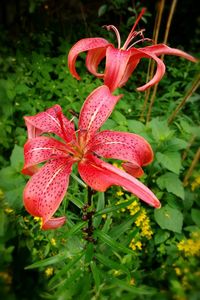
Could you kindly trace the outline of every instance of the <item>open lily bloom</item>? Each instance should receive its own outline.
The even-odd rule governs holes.
[[[143,9],[137,19],[123,46],[121,48],[121,40],[120,35],[116,27],[112,25],[104,26],[109,30],[113,30],[116,35],[118,43],[118,48],[116,48],[106,40],[102,38],[88,38],[82,39],[75,44],[71,49],[68,56],[68,64],[70,72],[76,79],[80,80],[80,77],[76,71],[75,67],[76,59],[81,52],[88,51],[86,59],[86,67],[92,74],[99,78],[103,78],[105,86],[106,84],[113,92],[116,88],[124,86],[142,58],[149,58],[154,60],[157,64],[157,69],[153,78],[148,83],[136,89],[139,91],[143,91],[159,82],[162,78],[165,72],[165,66],[161,59],[157,57],[163,54],[174,55],[183,57],[193,62],[197,61],[194,57],[178,49],[171,48],[164,44],[160,44],[138,48],[135,47],[136,44],[143,41],[151,41],[151,40],[143,37],[143,33],[144,29],[139,31],[134,31],[140,19],[146,10]],[[105,73],[98,73],[98,66],[104,58],[106,58],[105,69]],[[134,38],[140,38],[134,42]]]
[[[103,192],[112,185],[116,185],[120,186],[134,194],[142,200],[155,207],[159,207],[160,203],[154,194],[143,184],[135,178],[141,176],[143,172],[141,167],[150,163],[153,158],[153,153],[151,148],[145,139],[135,134],[107,130],[103,131],[98,131],[102,125],[110,115],[115,105],[121,96],[113,96],[107,86],[101,86],[92,92],[86,100],[81,110],[77,131],[75,131],[73,123],[64,116],[60,105],[55,105],[44,112],[39,113],[34,116],[25,117],[25,121],[28,129],[28,140],[24,147],[25,164],[22,173],[32,175],[24,190],[24,203],[25,207],[30,214],[42,218],[42,229],[51,229],[59,227],[63,225],[65,221],[65,217],[56,218],[52,217],[55,212],[58,208],[66,192],[68,186],[69,178],[74,163],[78,163],[78,172],[87,185],[95,190]],[[100,157],[117,159],[125,161],[124,166],[125,171],[118,168],[100,159]],[[59,137],[59,139],[49,136],[41,135],[45,133],[52,133]],[[36,166],[46,161],[47,162],[39,168]]]

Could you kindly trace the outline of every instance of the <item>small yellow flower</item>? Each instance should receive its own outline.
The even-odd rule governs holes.
[[[180,269],[181,268],[175,267],[174,269],[177,275],[180,276],[182,273]]]
[[[200,176],[197,176],[191,184],[191,190],[193,191],[200,186]]]
[[[120,196],[124,195],[124,192],[123,191],[119,191],[115,194],[120,197]]]
[[[10,208],[5,208],[4,211],[8,214],[10,214],[14,212],[14,210]]]
[[[55,239],[53,238],[51,238],[50,242],[52,246],[56,246],[56,244],[57,244]]]
[[[42,218],[40,217],[34,217],[34,220],[39,223],[40,227],[41,229],[42,227]]]
[[[177,245],[178,250],[182,252],[186,256],[200,256],[200,232],[196,232],[191,234],[191,238],[187,239],[184,239],[180,241]]]
[[[106,214],[102,214],[102,218],[105,219],[106,219],[107,215]]]
[[[135,241],[135,239],[133,238],[130,243],[129,246],[133,251],[138,250],[136,249],[141,250],[142,250],[142,245],[141,241]]]
[[[131,278],[130,282],[128,283],[131,285],[135,285],[135,283],[136,283],[134,278]]]
[[[114,270],[113,274],[114,276],[118,276],[122,274],[122,271],[120,270]]]
[[[52,276],[54,271],[55,270],[51,267],[49,267],[45,269],[45,275],[48,277]]]

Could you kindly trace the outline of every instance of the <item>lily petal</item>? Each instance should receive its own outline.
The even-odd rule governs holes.
[[[113,46],[109,46],[107,49],[106,54],[106,63],[104,80],[104,84],[108,86],[112,92],[117,88],[119,87],[121,81],[123,81],[124,74],[127,67],[127,65],[131,56],[131,51],[123,50],[114,48]]]
[[[119,87],[121,87],[125,85],[129,78],[132,74],[135,69],[140,61],[140,59],[137,59],[133,57],[130,58],[125,70],[122,78],[120,82],[119,83]]]
[[[138,177],[142,175],[143,173],[141,166],[149,164],[153,159],[153,152],[151,147],[147,141],[142,137],[136,134],[129,133],[125,132],[121,132],[106,130],[100,132],[96,135],[93,138],[88,146],[91,152],[93,152],[96,154],[105,158],[112,158],[122,160],[128,162],[123,164],[124,169],[133,176]]]
[[[106,47],[103,48],[99,48],[88,51],[86,58],[86,64],[87,68],[91,74],[92,73],[95,76],[99,78],[103,78],[105,74],[99,73],[97,71],[98,66],[104,57],[105,57],[106,53]]]
[[[145,52],[147,51],[154,54],[155,55],[159,55],[157,56],[164,54],[169,55],[173,55],[182,57],[189,60],[193,62],[197,62],[198,60],[194,57],[183,51],[178,49],[172,48],[164,44],[158,44],[156,45],[148,46],[142,49],[138,48],[141,50],[144,50],[145,48]]]
[[[119,169],[91,155],[83,162],[80,162],[78,166],[79,173],[82,178],[89,186],[95,190],[103,192],[107,190],[110,186],[114,185],[121,186],[128,191],[132,193],[148,204],[157,208],[160,208],[160,203],[156,196],[143,184],[134,177]]]
[[[28,140],[26,144],[24,146],[24,155],[25,161],[24,166],[22,172],[24,174],[31,175],[35,172],[32,172],[33,168],[38,164],[47,160],[52,159],[56,159],[62,157],[69,157],[69,153],[66,153],[67,147],[65,144],[53,138],[46,137],[44,136],[40,136],[42,137],[37,137],[33,139]],[[31,171],[32,173],[29,172]]]
[[[113,109],[116,104],[122,96],[123,95],[116,96],[112,95],[109,89],[106,85],[103,85],[94,90],[87,98],[84,103],[81,110],[79,120],[79,124],[78,126],[80,130],[79,135],[79,140],[83,139],[86,141],[93,136],[96,132],[102,125],[105,122],[112,112]]]
[[[56,229],[64,225],[66,221],[66,217],[59,217],[57,218],[52,218],[44,224],[42,228],[43,230]]]
[[[111,44],[108,41],[102,38],[86,38],[78,41],[70,50],[68,57],[68,66],[71,73],[73,77],[74,77],[78,80],[80,80],[81,79],[77,72],[76,71],[75,66],[76,60],[79,54],[86,51],[90,50],[95,49],[106,47]]]
[[[53,133],[64,139],[66,142],[70,142],[71,140],[75,139],[74,130],[74,124],[71,122],[63,115],[61,107],[58,105],[54,105],[54,106],[48,109],[44,112],[41,112],[33,116],[24,117],[25,121],[28,131],[28,138],[30,139],[35,137],[43,133]]]
[[[66,158],[60,158],[55,160],[51,160],[47,163],[35,174],[31,178],[27,184],[25,188],[23,196],[25,208],[31,215],[36,216],[42,218],[42,228],[48,227],[52,225],[54,229],[57,221],[57,226],[61,226],[60,225],[61,220],[56,221],[52,221],[51,217],[55,213],[59,206],[66,192],[68,185],[69,180],[69,176],[71,172],[73,161]]]
[[[155,54],[148,52],[150,51],[145,51],[144,49],[139,51],[142,53],[143,53],[144,56],[142,57],[147,57],[151,58],[155,60],[157,64],[157,69],[155,74],[151,80],[149,82],[142,86],[138,88],[137,87],[137,91],[144,91],[152,86],[156,84],[161,80],[165,73],[165,65],[162,60],[158,58]]]

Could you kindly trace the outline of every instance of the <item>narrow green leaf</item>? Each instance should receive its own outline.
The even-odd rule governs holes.
[[[97,208],[97,212],[102,210],[103,208],[104,210],[105,202],[105,194],[103,192],[99,192],[98,197]],[[93,223],[94,227],[98,227],[101,222],[102,217],[101,216],[101,215],[94,217],[94,219]]]
[[[77,176],[72,172],[71,174],[72,178],[74,178],[82,187],[87,188],[87,185]]]
[[[73,225],[73,227],[66,233],[66,237],[72,236],[73,235],[80,231],[85,225],[85,221],[83,221],[75,225]]]
[[[85,262],[86,264],[91,262],[93,258],[94,254],[94,244],[90,243],[88,243],[86,247],[85,256]]]
[[[64,260],[67,256],[65,252],[62,252],[57,255],[50,257],[32,264],[26,267],[25,266],[25,270],[37,268],[42,267],[44,267],[58,263]]]
[[[75,257],[70,260],[68,264],[67,263],[64,267],[63,266],[61,270],[57,272],[55,276],[51,278],[49,282],[49,286],[52,286],[60,277],[61,279],[63,275],[67,274],[68,271],[73,268],[76,263],[81,259],[84,254],[84,252],[80,252],[82,253],[77,254]]]
[[[99,238],[102,241],[112,248],[115,251],[121,251],[125,253],[129,253],[133,254],[132,250],[129,249],[112,239],[110,236],[103,232],[99,230],[97,230],[94,232],[94,236]]]
[[[83,202],[79,199],[75,197],[73,197],[73,196],[68,194],[67,196],[70,201],[76,206],[79,208],[82,208],[84,206],[84,202]]]
[[[136,218],[135,219],[135,215],[133,216],[132,216],[127,220],[124,222],[114,227],[110,232],[110,236],[113,238],[118,238],[124,233],[128,231],[131,227]]]
[[[114,211],[119,210],[122,208],[124,208],[131,204],[134,200],[135,199],[131,199],[131,200],[126,201],[117,205],[111,206],[106,208],[99,211],[95,214],[95,217],[102,214],[106,214]]]
[[[115,261],[114,261],[106,256],[99,253],[98,252],[95,256],[97,260],[107,267],[108,268],[116,270],[120,270],[129,275],[130,275],[129,270],[122,264]]]
[[[96,291],[100,290],[99,289],[100,283],[100,273],[98,268],[97,267],[96,263],[93,261],[91,261],[90,264],[91,269],[93,276],[95,284]]]
[[[148,286],[135,287],[119,279],[115,278],[113,281],[115,282],[117,288],[121,288],[133,294],[141,296],[144,295],[154,295],[156,293],[156,289]]]

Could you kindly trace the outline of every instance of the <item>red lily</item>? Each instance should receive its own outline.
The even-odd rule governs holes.
[[[126,83],[140,61],[141,58],[147,58],[154,59],[157,64],[157,69],[153,78],[148,83],[136,89],[139,91],[143,91],[159,82],[162,78],[165,72],[165,66],[161,59],[157,57],[163,54],[174,55],[183,57],[193,62],[197,61],[194,57],[178,49],[171,48],[164,44],[159,44],[151,46],[147,46],[142,48],[135,48],[135,44],[145,40],[149,41],[151,40],[143,37],[143,33],[144,29],[137,32],[135,29],[140,19],[146,10],[143,8],[136,21],[123,46],[121,48],[121,40],[120,35],[116,27],[111,25],[105,27],[109,30],[113,30],[116,35],[118,43],[118,48],[116,48],[106,40],[102,38],[88,38],[82,39],[75,44],[71,49],[68,56],[68,66],[71,73],[76,79],[80,80],[80,77],[76,71],[75,66],[77,57],[81,52],[88,51],[86,59],[86,67],[92,74],[99,78],[104,78],[104,84],[108,86],[112,92],[117,88],[122,87]],[[98,66],[105,56],[106,57],[105,70],[103,74],[97,72]],[[139,36],[142,38],[133,43],[133,40]]]
[[[28,212],[32,215],[42,218],[42,229],[51,229],[59,227],[63,225],[65,221],[65,217],[55,218],[51,218],[58,208],[66,192],[68,186],[69,178],[74,163],[78,163],[78,171],[83,180],[93,189],[102,192],[112,185],[119,185],[131,192],[149,204],[155,207],[159,207],[160,203],[154,194],[144,185],[132,176],[141,176],[143,173],[141,166],[149,164],[153,158],[153,153],[151,148],[144,138],[137,135],[124,132],[116,132],[107,130],[103,131],[99,131],[99,129],[109,116],[118,100],[122,97],[120,96],[113,96],[107,86],[101,86],[92,92],[86,100],[81,110],[78,126],[79,128],[76,132],[73,125],[63,114],[60,105],[55,105],[44,112],[39,113],[34,116],[25,117],[29,138],[24,147],[25,164],[23,170],[24,174],[32,175],[24,191],[24,204]],[[101,156],[105,158],[112,158],[126,161],[123,166],[126,172],[100,159]],[[44,133],[52,133],[60,137],[63,141],[47,136],[40,136]],[[48,161],[43,166],[37,169],[35,166],[45,161]]]

